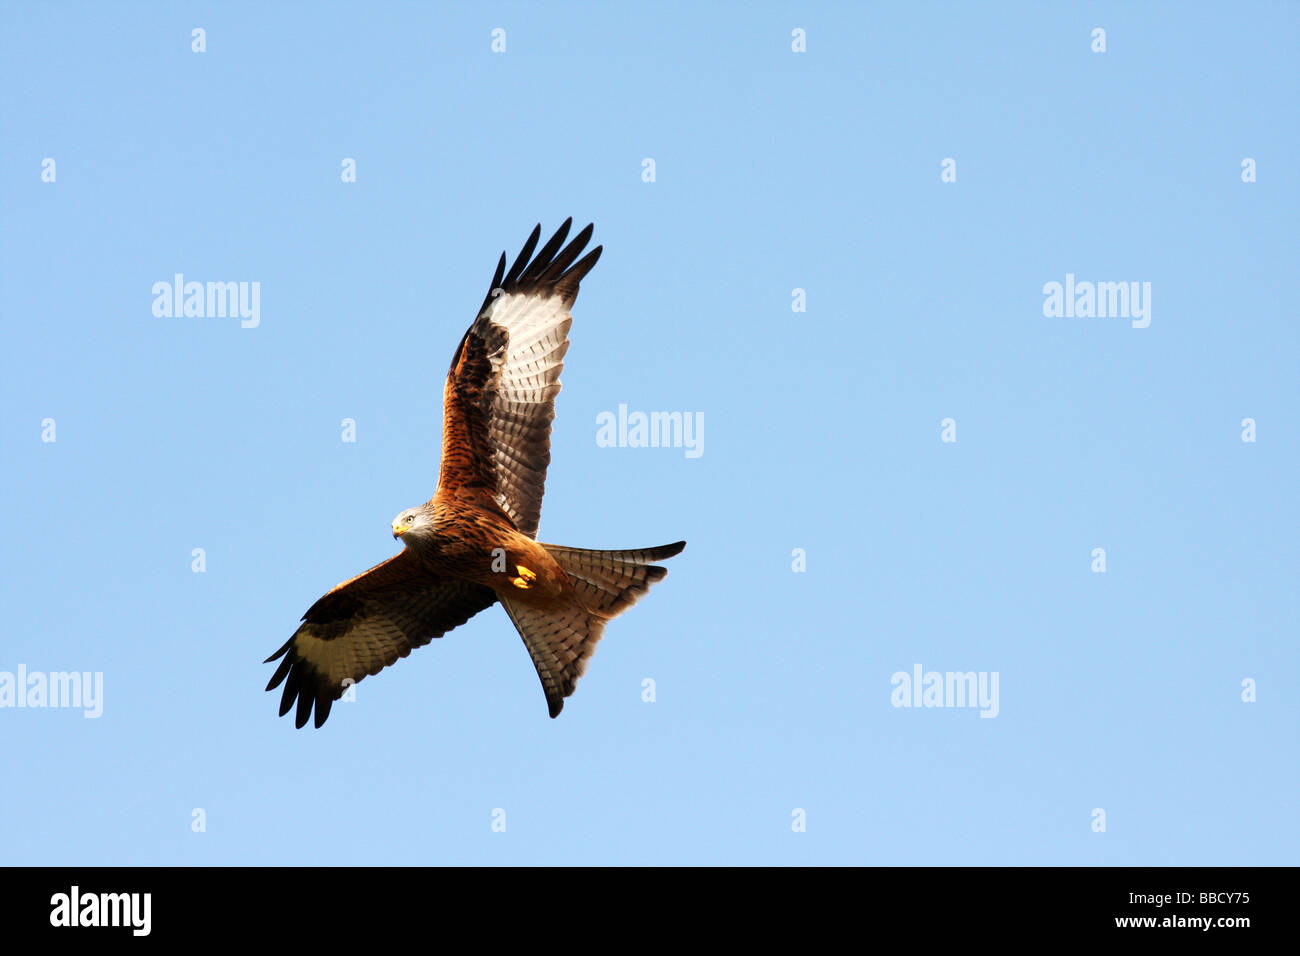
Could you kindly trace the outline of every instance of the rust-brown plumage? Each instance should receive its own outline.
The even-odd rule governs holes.
[[[536,227],[508,272],[504,253],[478,315],[454,353],[445,387],[442,456],[438,487],[430,502],[397,515],[392,532],[407,545],[401,553],[332,589],[306,612],[299,629],[266,663],[282,658],[266,689],[283,685],[280,714],[295,708],[295,725],[302,728],[314,709],[317,728],[349,686],[458,626],[499,600],[520,633],[541,679],[552,718],[575,689],[607,621],[633,605],[667,570],[652,563],[680,553],[686,542],[631,551],[598,551],[543,544],[535,541],[550,454],[550,427],[579,283],[600,258],[601,246],[581,256],[594,230],[590,224],[564,246],[572,220],[568,220],[534,256],[541,229]]]

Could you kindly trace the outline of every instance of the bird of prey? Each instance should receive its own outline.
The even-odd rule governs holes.
[[[348,687],[441,636],[499,600],[522,638],[541,680],[551,718],[558,716],[582,675],[608,620],[626,610],[668,573],[654,562],[679,554],[686,542],[634,550],[586,550],[535,541],[550,453],[550,431],[579,283],[598,261],[600,245],[579,259],[594,230],[589,224],[566,247],[570,218],[534,256],[541,225],[534,229],[508,272],[503,252],[482,307],[454,353],[445,385],[441,461],[437,490],[427,503],[401,512],[392,523],[392,532],[405,546],[399,554],[333,588],[306,611],[296,632],[266,663],[281,659],[266,690],[283,685],[279,715],[295,710],[295,725],[303,727],[314,709],[318,729]]]

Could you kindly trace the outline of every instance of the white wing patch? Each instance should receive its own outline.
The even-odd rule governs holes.
[[[547,466],[550,460],[549,439],[555,399],[561,388],[560,376],[569,344],[568,333],[573,320],[562,296],[500,292],[483,318],[507,333],[506,344],[488,357],[497,380],[489,422],[494,464],[499,480],[496,502],[525,533],[535,533]]]

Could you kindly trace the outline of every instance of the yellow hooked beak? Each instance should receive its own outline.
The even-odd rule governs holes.
[[[395,521],[392,525],[393,537],[398,538],[402,536],[408,529],[408,526],[399,523]]]

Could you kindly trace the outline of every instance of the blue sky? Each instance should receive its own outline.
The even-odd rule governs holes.
[[[1293,864],[1297,862],[1297,343],[1295,297],[1300,11],[1291,4],[888,5],[564,5],[4,4],[0,37],[0,445],[3,449],[0,671],[102,673],[102,710],[0,707],[0,864]],[[568,217],[593,222],[605,255],[581,289],[558,407],[541,538],[582,547],[640,547],[687,538],[664,583],[610,628],[576,694],[553,722],[523,644],[498,607],[362,684],[318,732],[278,718],[265,664],[321,592],[394,553],[389,519],[432,494],[438,470],[442,373],[504,250]],[[155,316],[153,286],[179,272],[191,280],[259,283],[259,321]],[[703,416],[703,451],[598,446],[596,416],[619,406]],[[1149,320],[1044,316],[1045,285],[1075,281],[1149,283]],[[998,675],[998,708],[892,706],[893,674],[921,670]]]

